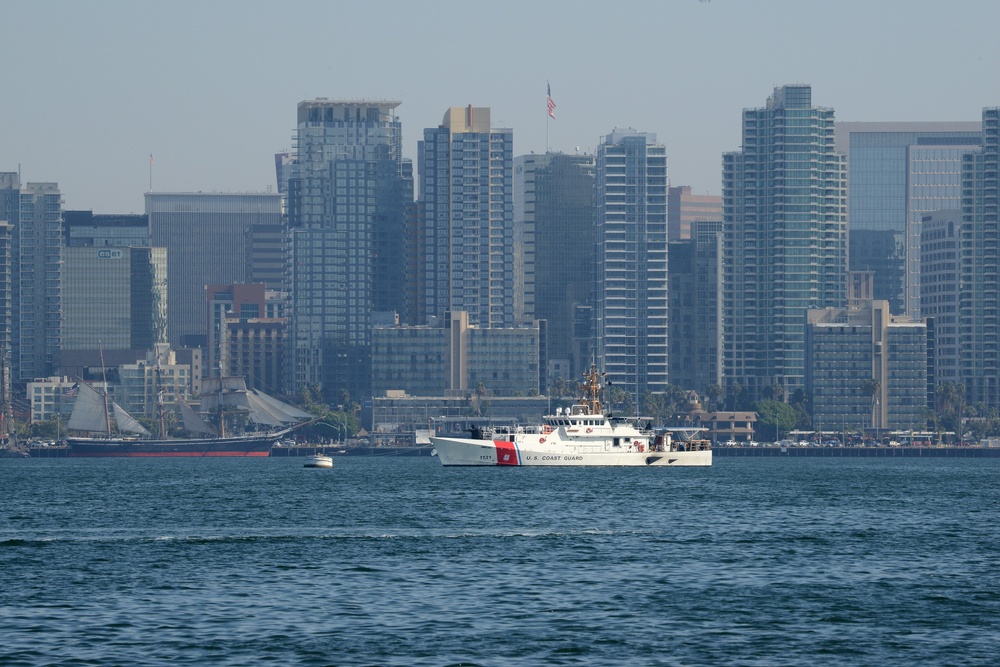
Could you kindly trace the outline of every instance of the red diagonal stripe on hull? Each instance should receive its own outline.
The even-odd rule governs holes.
[[[517,450],[513,442],[499,441],[494,441],[497,457],[497,465],[502,466],[516,466],[520,465]]]

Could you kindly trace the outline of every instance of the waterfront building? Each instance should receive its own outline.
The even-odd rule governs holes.
[[[1000,106],[982,109],[982,149],[964,154],[962,164],[962,223],[960,229],[960,284],[958,322],[961,379],[966,391],[965,400],[970,404],[984,403],[989,409],[1000,409],[1000,259],[1000,219],[998,215],[998,175],[1000,171]]]
[[[848,155],[848,207],[850,238],[849,270],[854,271],[874,271],[874,298],[889,300],[892,314],[906,314],[912,317],[920,317],[920,245],[922,216],[934,211],[959,208],[961,195],[961,163],[963,154],[981,145],[981,124],[977,122],[836,122],[836,148]]]
[[[200,396],[202,387],[202,379],[204,376],[204,362],[203,349],[199,347],[197,348],[183,348],[173,351],[176,363],[190,367],[190,378],[191,382],[188,394],[194,396]]]
[[[243,283],[251,272],[254,228],[259,225],[269,226],[280,225],[280,196],[276,193],[147,193],[145,198],[146,212],[149,222],[150,245],[167,249],[168,268],[173,265],[177,270],[168,270],[168,340],[174,348],[205,344],[208,326],[204,304],[205,285]]]
[[[809,85],[788,85],[775,88],[764,107],[743,110],[743,150],[723,155],[723,187],[725,238],[723,264],[724,276],[724,387],[729,390],[740,387],[755,401],[778,384],[786,399],[805,384],[805,314],[808,309],[846,306],[847,261],[846,157],[834,149],[834,110],[813,105]]]
[[[543,380],[539,353],[543,329],[539,325],[504,328],[488,328],[472,326],[467,312],[454,311],[448,317],[424,326],[378,326],[373,329],[372,358],[373,375],[372,384],[374,396],[400,390],[412,396],[445,396],[454,395],[501,396],[536,395]]]
[[[206,369],[210,376],[243,377],[248,389],[259,389],[270,395],[284,394],[284,376],[287,321],[285,317],[287,295],[266,288],[263,284],[221,285],[206,286],[210,324],[208,337]]]
[[[689,240],[693,238],[692,229],[692,224],[699,221],[710,222],[722,222],[722,196],[698,195],[692,193],[690,186],[671,186],[668,190],[668,240],[673,241]]]
[[[870,429],[908,430],[924,431],[927,406],[927,328],[925,323],[903,316],[891,316],[888,301],[874,300],[861,307],[816,309],[807,311],[806,344],[807,391],[812,398],[813,428],[818,431],[836,431]]]
[[[665,391],[668,383],[668,326],[667,159],[665,146],[656,142],[656,134],[617,129],[604,138],[597,152],[595,182],[595,324],[597,365],[607,373],[615,385],[633,397],[637,407],[647,392]]]
[[[485,390],[496,396],[529,396],[539,394],[544,387],[544,374],[541,369],[539,352],[544,329],[537,322],[532,326],[525,325],[507,328],[470,328],[468,332],[468,355],[467,386],[473,394]]]
[[[26,397],[29,404],[29,423],[36,423],[49,420],[58,417],[65,423],[73,409],[78,392],[75,387],[77,381],[68,376],[52,376],[44,378],[38,378],[26,383]]]
[[[722,222],[693,222],[691,228],[692,240],[669,242],[669,342],[669,376],[670,384],[704,394],[710,385],[722,385],[722,275],[720,260],[722,256],[723,226]]]
[[[406,218],[412,197],[412,163],[402,157],[401,123],[395,113],[400,101],[336,101],[323,98],[298,103],[296,132],[297,154],[289,172],[287,201],[291,255],[288,285],[291,291],[291,328],[290,391],[310,385],[321,386],[328,400],[346,390],[355,399],[367,398],[371,391],[371,331],[373,312],[405,312],[405,278]]]
[[[515,260],[513,198],[513,130],[492,128],[490,108],[468,106],[449,108],[438,128],[425,128],[423,140],[418,144],[419,178],[419,229],[415,230],[411,274],[422,286],[411,309],[410,324],[426,324],[433,317],[443,317],[450,311],[468,312],[470,323],[481,328],[514,326]]]
[[[960,290],[959,271],[962,214],[959,209],[938,211],[923,216],[921,228],[921,265],[920,280],[921,290],[920,313],[934,333],[932,353],[929,353],[929,377],[932,391],[929,406],[935,406],[933,388],[945,382],[961,384],[959,345],[958,314]]]
[[[733,443],[744,446],[757,438],[757,413],[752,411],[723,411],[709,412],[699,408],[687,412],[684,416],[684,426],[690,428],[698,428],[703,430],[697,434],[699,439],[707,439],[719,445],[726,443]],[[769,434],[761,434],[761,439]]]
[[[551,383],[557,378],[575,381],[589,366],[591,358],[578,356],[573,341],[575,307],[590,304],[596,271],[592,260],[594,219],[593,195],[595,159],[593,155],[570,155],[558,153],[518,156],[514,161],[514,201],[515,239],[524,239],[515,257],[523,257],[523,271],[515,271],[515,277],[523,276],[523,287],[515,284],[515,308],[517,322],[541,319],[547,321],[546,382]],[[523,292],[523,303],[516,297]]]
[[[156,344],[152,350],[148,351],[144,359],[132,363],[120,365],[117,369],[119,381],[115,394],[115,399],[129,414],[159,420],[161,409],[167,414],[175,410],[178,398],[188,400],[191,383],[191,368],[186,364],[178,363],[174,352],[165,344]]]

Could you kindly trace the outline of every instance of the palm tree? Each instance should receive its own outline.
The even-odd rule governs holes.
[[[947,416],[951,409],[956,397],[955,384],[950,381],[946,381],[935,387],[936,407],[937,412],[942,416]]]
[[[709,399],[710,405],[709,410],[714,409],[718,402],[719,398],[723,396],[725,392],[721,385],[712,383],[706,388],[705,395]]]
[[[743,387],[737,382],[734,380],[729,389],[730,391],[730,405],[731,411],[736,411],[736,403],[738,396],[743,392]]]
[[[568,391],[568,384],[565,378],[559,376],[554,382],[550,389],[551,392],[554,393],[556,398],[564,397]]]
[[[784,397],[784,388],[780,383],[776,382],[762,392],[765,396],[765,398],[776,401],[783,401]]]
[[[860,389],[863,393],[871,396],[871,427],[876,430],[876,440],[878,436],[878,429],[881,425],[878,419],[878,414],[877,409],[879,405],[879,395],[881,391],[881,385],[878,379],[870,378],[862,381]]]

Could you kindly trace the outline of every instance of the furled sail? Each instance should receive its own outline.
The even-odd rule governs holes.
[[[115,419],[119,430],[135,434],[146,436],[150,436],[152,434],[129,414],[117,403],[112,403]]]
[[[269,427],[278,427],[306,420],[312,419],[312,415],[256,390],[248,390],[243,378],[236,377],[206,378],[203,382],[201,398],[201,406],[204,411],[210,413],[220,410],[245,412],[250,422]]]
[[[202,385],[201,402],[202,411],[213,412],[222,408],[232,410],[249,410],[245,381],[240,377],[205,378]]]
[[[300,421],[313,419],[313,415],[288,404],[257,390],[251,390],[251,395],[266,405],[273,414],[277,415],[280,420],[285,423],[294,423]]]
[[[109,433],[109,428],[107,410],[103,395],[86,383],[80,382],[78,386],[78,392],[75,405],[67,425],[69,429],[83,431]]]
[[[273,427],[279,427],[284,424],[278,415],[269,410],[268,406],[262,402],[252,393],[248,392],[246,396],[249,408],[249,413],[248,417],[251,422],[262,425]]]

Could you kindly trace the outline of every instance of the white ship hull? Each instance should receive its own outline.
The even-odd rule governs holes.
[[[685,466],[712,466],[712,453],[711,449],[694,451],[649,451],[647,447],[630,446],[616,446],[604,440],[584,441],[561,441],[556,438],[547,438],[548,445],[535,435],[515,436],[510,440],[485,440],[445,437],[432,437],[431,442],[436,450],[436,454],[444,466]]]

